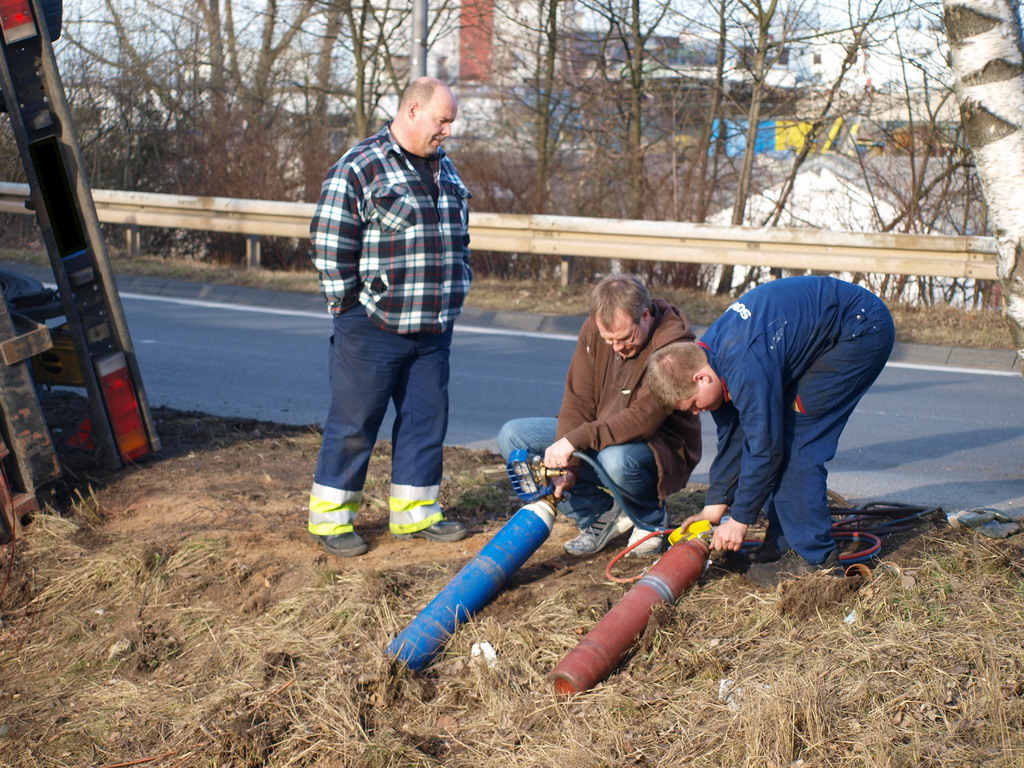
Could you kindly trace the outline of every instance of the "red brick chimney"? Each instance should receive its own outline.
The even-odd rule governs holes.
[[[464,81],[488,82],[491,75],[494,15],[493,0],[462,0],[460,15],[459,60],[459,80]]]

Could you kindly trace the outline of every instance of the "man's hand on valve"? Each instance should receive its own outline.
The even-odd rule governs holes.
[[[729,506],[725,504],[706,505],[700,513],[689,517],[682,523],[684,531],[693,522],[705,520],[716,526],[713,535],[711,545],[712,549],[731,551],[739,551],[742,547],[748,526],[731,519],[719,525]]]
[[[575,449],[569,441],[565,438],[561,438],[546,449],[543,460],[544,465],[549,468],[556,469],[567,467],[574,463],[572,456]]]
[[[556,476],[552,479],[554,497],[561,500],[565,492],[572,488],[576,481],[576,472],[572,469],[568,468],[563,470],[563,474]]]
[[[748,527],[748,525],[730,519],[716,527],[712,539],[712,549],[716,549],[730,551],[739,551],[742,547]]]

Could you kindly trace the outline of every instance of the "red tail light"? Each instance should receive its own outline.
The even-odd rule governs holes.
[[[37,31],[32,15],[29,0],[0,0],[0,20],[5,42],[9,45],[36,35]]]
[[[114,352],[96,360],[96,368],[111,424],[122,459],[127,462],[150,453],[149,442],[125,358],[122,352]]]

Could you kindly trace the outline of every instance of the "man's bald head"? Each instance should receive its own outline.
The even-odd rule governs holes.
[[[449,87],[441,81],[431,77],[420,77],[408,85],[400,98],[399,107],[391,126],[392,133],[396,141],[408,152],[423,157],[433,156],[441,144],[451,133],[451,124],[457,117],[458,103]]]

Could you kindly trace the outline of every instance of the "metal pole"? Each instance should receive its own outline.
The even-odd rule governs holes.
[[[410,61],[410,80],[425,76],[427,72],[427,0],[413,0],[412,15],[412,27]]]

